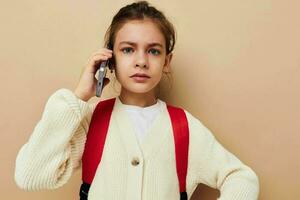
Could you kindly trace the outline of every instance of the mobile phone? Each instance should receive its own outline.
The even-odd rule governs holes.
[[[102,61],[99,68],[99,72],[98,79],[96,87],[96,96],[99,97],[100,97],[103,89],[104,81],[105,76],[107,71],[107,64],[108,60],[104,61]]]
[[[107,66],[108,67],[112,70],[109,63],[111,61],[111,57],[110,59],[103,61],[100,63],[98,78],[96,88],[96,96],[99,97],[100,97],[103,89],[104,83],[104,79],[106,75],[107,70]],[[111,49],[111,47],[112,46],[108,45],[107,49]]]

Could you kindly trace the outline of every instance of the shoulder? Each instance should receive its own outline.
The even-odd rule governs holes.
[[[162,101],[166,106],[166,107],[170,109],[170,108],[175,110],[182,111],[185,115],[187,119],[189,126],[190,127],[200,129],[205,126],[203,124],[196,116],[195,116],[190,112],[184,108],[180,106],[176,106],[165,102],[163,101]]]
[[[182,110],[184,113],[187,119],[190,131],[195,132],[195,131],[200,132],[206,131],[208,130],[207,128],[202,121],[189,111],[184,108],[185,107],[173,105],[169,103],[162,101],[160,102],[162,102],[167,106],[174,108],[178,110]]]
[[[184,111],[187,118],[188,123],[189,125],[189,129],[190,127],[191,131],[195,131],[199,132],[200,130],[200,132],[206,130],[204,129],[208,129],[207,128],[202,121],[193,114],[185,109],[183,108],[182,108]]]
[[[220,146],[220,144],[218,140],[210,129],[199,119],[188,111],[184,109],[183,109],[186,115],[188,123],[189,131],[189,153],[190,161],[191,165],[196,166],[198,166],[194,168],[194,167],[191,168],[198,170],[200,165],[201,166],[207,165],[207,158],[213,154],[218,153],[218,149]]]
[[[198,142],[204,142],[213,141],[216,139],[215,137],[209,128],[197,117],[189,111],[184,108],[180,107],[176,107],[183,110],[186,116],[188,122],[189,132],[191,140],[191,141]]]
[[[185,115],[187,119],[189,130],[189,132],[191,139],[200,140],[202,141],[213,140],[215,139],[215,137],[205,124],[198,118],[196,116],[186,109],[184,107],[180,106],[173,105],[164,101],[160,100],[164,105],[172,107],[176,109],[180,109],[180,110],[184,111]]]

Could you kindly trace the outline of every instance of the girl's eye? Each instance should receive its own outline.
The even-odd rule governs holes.
[[[154,55],[159,55],[160,53],[160,51],[156,49],[150,49],[149,52],[150,52]]]
[[[123,48],[121,51],[126,54],[127,54],[133,51],[133,49],[129,47],[125,47],[127,48]]]
[[[128,54],[133,52],[134,51],[133,48],[129,47],[126,47],[120,50],[125,54]],[[160,51],[156,49],[150,49],[149,52],[150,53],[154,55],[159,55],[160,53]]]

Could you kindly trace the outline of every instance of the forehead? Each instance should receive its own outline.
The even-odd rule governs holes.
[[[125,41],[129,41],[137,43],[149,43],[156,42],[160,43],[164,46],[165,40],[164,36],[158,27],[157,23],[156,25],[152,20],[143,19],[145,20],[132,20],[125,23],[119,30],[116,35],[115,42],[117,44],[120,42]]]

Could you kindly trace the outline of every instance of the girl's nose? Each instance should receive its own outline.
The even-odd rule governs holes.
[[[134,66],[139,67],[148,68],[148,61],[147,57],[144,52],[141,52],[137,54],[136,63],[136,65]]]
[[[146,64],[142,65],[136,64],[136,67],[148,68]]]

